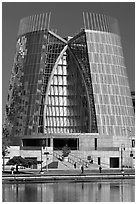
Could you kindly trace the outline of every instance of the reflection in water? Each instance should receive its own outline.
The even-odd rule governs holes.
[[[80,183],[71,182],[65,183],[67,182],[57,183],[44,183],[10,184],[3,184],[3,202],[134,202],[135,200],[135,181],[133,180],[110,180],[112,181],[92,182],[78,182]]]

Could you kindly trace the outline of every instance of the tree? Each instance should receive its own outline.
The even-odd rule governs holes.
[[[29,158],[26,159],[20,156],[14,156],[14,157],[10,159],[7,163],[7,165],[16,165],[16,172],[18,173],[19,172],[18,169],[19,166],[29,167],[34,164],[38,164],[40,162],[30,158],[28,159]]]
[[[14,157],[10,159],[7,163],[7,165],[16,165],[16,171],[18,174],[18,166],[22,166],[27,167],[28,165],[28,161],[20,156],[14,156]]]
[[[27,162],[29,169],[31,166],[32,165],[37,164],[41,164],[41,161],[38,161],[32,158],[25,158],[25,159]],[[42,160],[42,162],[43,162],[43,161]]]
[[[5,168],[4,169],[5,165],[5,157],[9,152],[8,153],[8,148],[10,145],[10,134],[8,128],[7,129],[6,125],[3,126],[2,135],[2,150],[3,164],[3,172]]]
[[[62,155],[63,157],[67,157],[71,151],[70,150],[70,149],[67,145],[63,147],[62,150]]]

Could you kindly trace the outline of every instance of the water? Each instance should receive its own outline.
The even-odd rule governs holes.
[[[135,202],[135,180],[129,179],[130,180],[123,179],[125,180],[114,180],[92,182],[72,182],[42,183],[34,183],[24,184],[26,183],[18,184],[3,184],[2,189],[3,187],[3,193],[2,191],[3,196],[2,198],[3,202]]]

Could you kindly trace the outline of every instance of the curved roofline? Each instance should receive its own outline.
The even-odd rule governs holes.
[[[50,21],[51,13],[51,12],[48,13],[38,14],[26,17],[21,19],[20,21],[18,33],[18,36],[25,34],[29,32],[32,32],[41,30],[45,30],[45,29],[49,30]]]
[[[118,20],[116,18],[102,14],[92,13],[88,12],[84,13],[83,11],[83,17],[84,29],[89,30],[93,30],[105,32],[112,33],[119,35],[120,35],[119,27],[118,24]]]
[[[118,23],[117,19],[113,17],[102,14],[93,13],[87,12],[83,12],[83,30],[93,30],[117,34],[118,35],[120,35]],[[43,30],[49,30],[51,13],[50,11],[49,13],[37,14],[23,18],[20,21],[18,36],[22,35],[26,33],[31,32]]]

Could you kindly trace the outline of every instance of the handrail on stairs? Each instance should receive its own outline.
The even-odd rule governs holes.
[[[72,164],[73,166],[76,162],[76,164],[81,165],[87,166],[87,163],[89,162],[82,160],[84,159],[79,158],[78,157],[79,161],[75,161],[77,160],[70,158],[68,155],[68,162]],[[54,151],[53,150],[53,155],[54,155],[58,158],[62,160],[62,155],[61,155],[58,153]],[[75,156],[71,154],[71,157],[72,155],[75,159]],[[59,151],[61,150],[57,150],[55,151]],[[69,153],[69,155],[70,155],[70,154]]]
[[[63,156],[58,153],[53,151],[53,156],[54,156],[58,159],[62,160],[63,163],[62,157]],[[69,168],[71,168],[69,166],[64,163],[63,164]]]
[[[74,164],[75,163],[79,165],[84,165],[86,168],[88,164],[88,166],[93,164],[81,158],[74,155],[75,154],[70,153],[69,155],[73,157],[73,159],[68,156],[68,162],[72,164],[73,166]],[[62,159],[62,155],[54,151],[53,150],[53,154],[59,155],[57,156],[59,157],[57,158]],[[103,162],[100,163],[104,165],[104,166],[108,166],[109,168],[109,165],[107,163]],[[99,166],[95,160],[94,159],[94,164],[98,165]],[[62,151],[60,149],[56,149],[56,151]]]
[[[70,155],[80,160],[81,162],[82,164],[82,162],[85,163],[85,167],[88,163],[88,165],[92,165],[94,163],[95,164],[99,166],[101,166],[97,163],[98,162],[94,160],[96,158],[92,156],[93,159],[93,163],[88,162],[89,161],[85,161],[85,160],[78,157],[71,153],[68,155]],[[102,165],[103,163],[103,165],[108,167],[109,169],[109,164],[105,163],[106,162],[101,162]]]
[[[74,155],[75,154],[70,153],[69,155],[77,159],[79,161],[77,163],[84,165],[86,168],[87,166],[87,165],[91,164],[87,161],[81,158]]]

